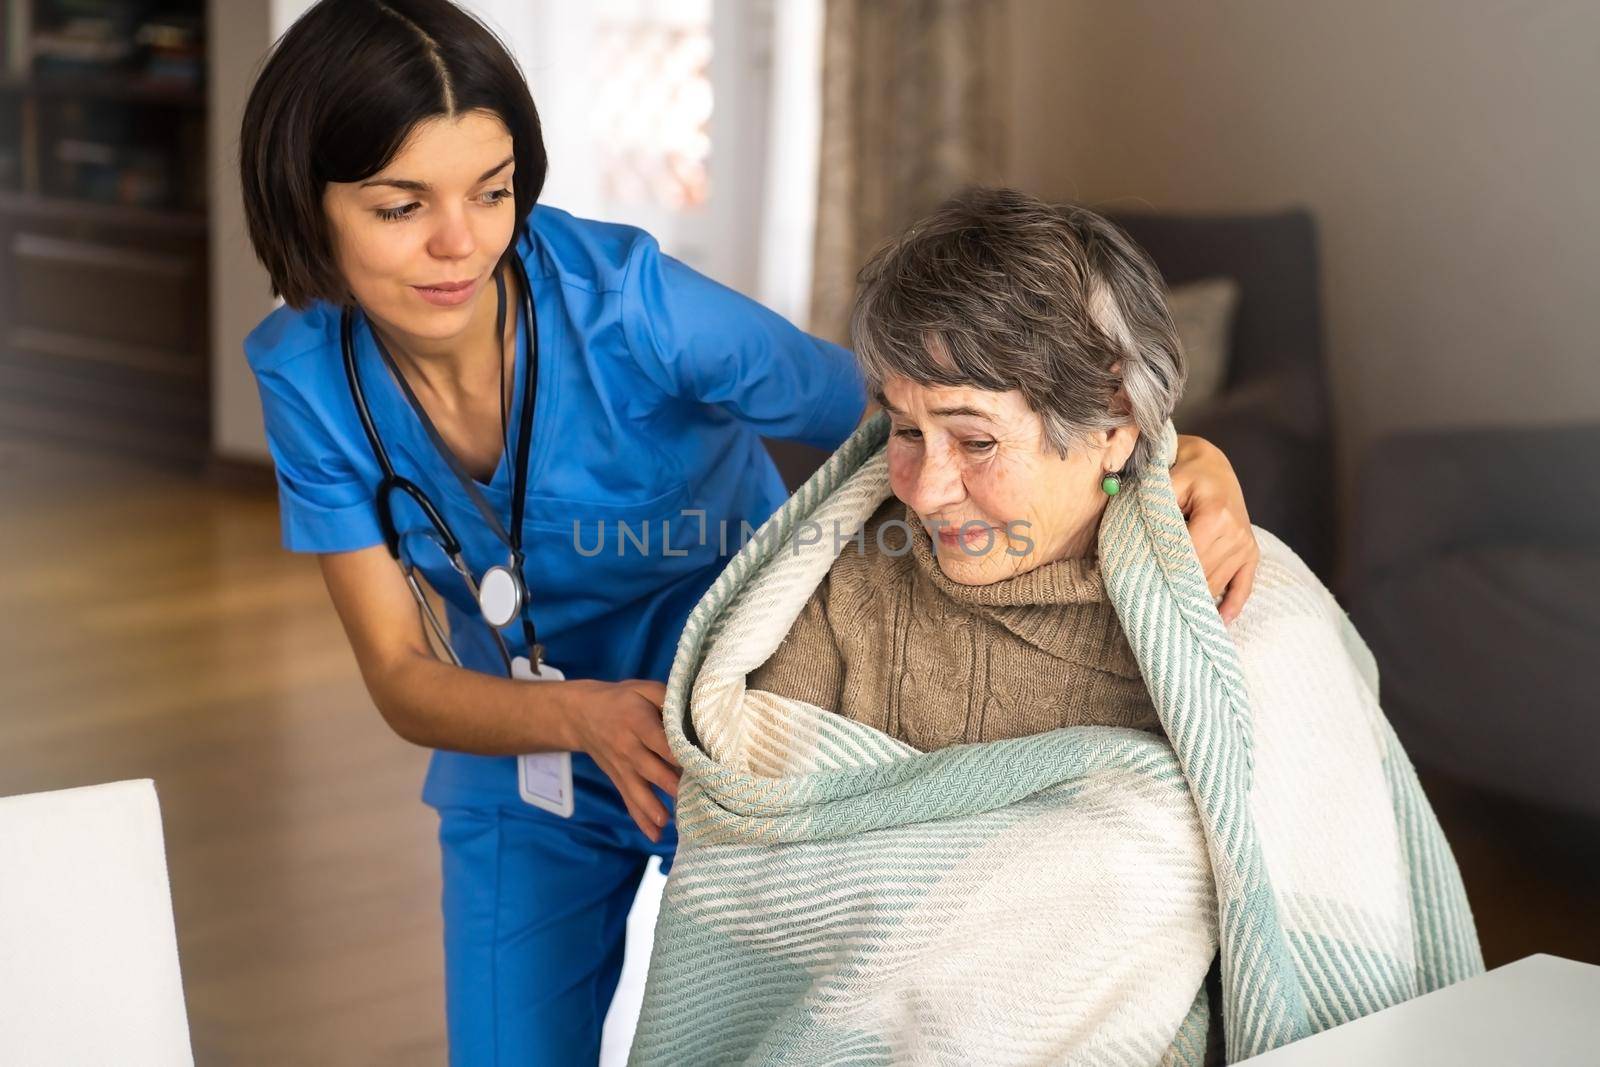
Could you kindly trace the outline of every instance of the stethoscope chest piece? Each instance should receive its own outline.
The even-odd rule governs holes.
[[[498,628],[509,626],[521,613],[526,603],[526,593],[522,576],[507,565],[494,565],[485,572],[478,589],[478,601],[484,619],[491,625]]]

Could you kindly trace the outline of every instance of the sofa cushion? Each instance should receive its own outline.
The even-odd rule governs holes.
[[[1226,376],[1231,356],[1233,315],[1239,299],[1239,286],[1232,278],[1214,277],[1172,287],[1168,295],[1168,304],[1184,353],[1188,374],[1184,393],[1173,415],[1174,424],[1182,432],[1193,413],[1205,407],[1215,398]]]
[[[1594,635],[1600,634],[1600,552],[1568,547],[1482,546],[1421,558],[1368,580],[1353,618],[1378,660],[1381,676],[1381,700],[1414,759],[1463,779],[1532,801],[1600,816],[1600,790],[1595,784],[1592,738],[1597,710],[1596,679],[1587,670],[1599,661]]]

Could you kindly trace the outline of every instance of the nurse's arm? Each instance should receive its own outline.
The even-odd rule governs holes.
[[[1212,595],[1223,597],[1218,609],[1224,623],[1231,623],[1239,614],[1251,593],[1260,555],[1239,481],[1226,457],[1217,447],[1198,437],[1179,435],[1177,452],[1171,475],[1176,498],[1187,520],[1188,528]]]
[[[665,687],[654,681],[602,682],[593,681],[523,682],[488,675],[447,664],[433,655],[406,580],[384,548],[320,555],[322,573],[372,699],[390,727],[403,739],[426,747],[493,756],[516,755],[538,751],[579,750],[590,754],[617,786],[640,829],[656,840],[668,812],[648,786],[653,783],[674,796],[678,782],[659,714]]]

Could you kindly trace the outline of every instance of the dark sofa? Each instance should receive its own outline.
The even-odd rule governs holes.
[[[1413,432],[1384,439],[1364,458],[1346,593],[1353,619],[1379,662],[1383,706],[1415,761],[1468,784],[1550,808],[1600,819],[1600,696],[1587,668],[1600,664],[1600,425]]]

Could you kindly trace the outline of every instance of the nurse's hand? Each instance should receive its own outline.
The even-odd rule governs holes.
[[[670,814],[649,786],[653,785],[676,798],[679,777],[662,724],[661,709],[666,690],[664,684],[643,679],[616,683],[577,681],[562,683],[570,699],[570,719],[578,749],[588,753],[615,784],[635,822],[651,841],[658,841]]]
[[[1171,477],[1177,501],[1187,519],[1188,528],[1212,596],[1224,596],[1217,609],[1226,624],[1237,618],[1251,592],[1260,557],[1239,481],[1225,455],[1211,443],[1197,437],[1180,435]]]

